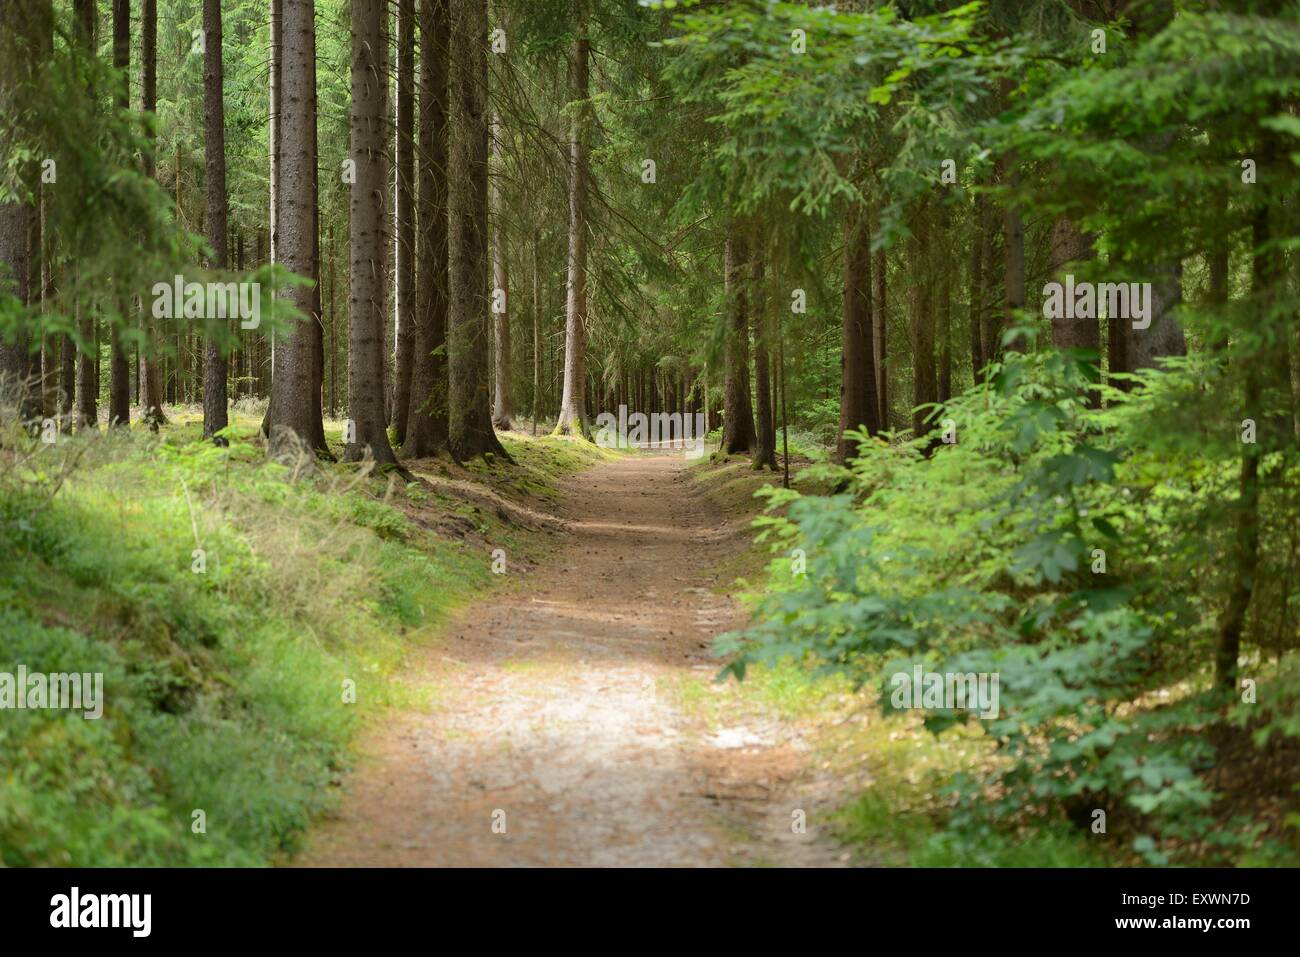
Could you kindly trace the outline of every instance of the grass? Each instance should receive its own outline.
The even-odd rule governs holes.
[[[258,410],[237,410],[229,449],[198,442],[198,411],[179,409],[157,437],[142,430],[62,439],[42,448],[14,430],[5,433],[0,474],[0,672],[103,672],[105,705],[100,721],[62,710],[0,711],[0,862],[6,865],[265,865],[295,850],[304,828],[334,804],[338,783],[352,760],[350,742],[361,725],[426,692],[397,679],[408,651],[434,640],[451,610],[494,583],[487,542],[540,550],[528,531],[460,495],[361,472],[356,465],[320,465],[307,477],[290,482],[287,468],[267,461],[257,438]],[[511,435],[506,441],[518,467],[446,466],[458,481],[526,506],[605,453],[564,440]],[[473,534],[447,535],[440,525],[449,515],[475,512]]]

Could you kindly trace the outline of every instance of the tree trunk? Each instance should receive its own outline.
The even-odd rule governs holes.
[[[881,431],[890,429],[887,351],[887,266],[886,249],[880,248],[872,253],[872,277],[873,355],[876,367],[875,376],[878,406],[878,421]]]
[[[338,315],[336,293],[336,254],[332,224],[329,230],[327,245],[329,258],[328,274],[329,278],[329,298],[330,334],[329,367],[330,371],[328,408],[330,417],[335,417],[338,408],[337,369],[337,345]]]
[[[541,410],[542,368],[541,312],[539,294],[539,281],[536,243],[533,247],[532,275],[533,375],[532,399],[531,404],[532,433],[536,436]]]
[[[1003,209],[1005,322],[1011,327],[1022,321],[1016,314],[1025,304],[1025,269],[1023,224],[1018,206],[1012,201]],[[1001,161],[1003,183],[1013,187],[1018,184],[1020,176],[1014,155],[1009,155]],[[1008,344],[1006,348],[1012,351],[1024,351],[1025,344],[1019,336],[1014,342]]]
[[[508,271],[503,201],[499,181],[501,174],[500,117],[494,114],[492,125],[492,148],[496,158],[495,173],[490,180],[490,202],[494,224],[492,244],[494,357],[495,362],[493,420],[494,427],[501,430],[511,430],[513,413],[510,384],[510,366],[511,350]]]
[[[420,59],[420,125],[419,204],[416,282],[416,310],[413,317],[414,351],[407,428],[402,454],[406,459],[433,456],[447,444],[448,427],[446,347],[448,279],[447,163],[448,151],[448,57],[450,49],[449,0],[421,0]]]
[[[983,339],[983,325],[987,307],[987,295],[985,271],[986,225],[985,202],[982,196],[976,196],[972,213],[972,227],[970,247],[969,328],[973,382],[978,384],[983,378],[983,370],[992,357],[986,353]]]
[[[143,322],[148,341],[147,347],[141,354],[137,370],[142,418],[154,432],[167,421],[162,409],[164,368],[162,356],[154,354],[159,330],[152,317],[152,310],[147,308],[143,310]],[[142,36],[141,47],[142,69],[142,110],[148,113],[156,113],[157,33],[157,0],[142,0]],[[157,170],[152,145],[144,153],[145,174],[152,178]]]
[[[79,297],[75,307],[78,330],[84,346],[76,355],[76,385],[75,392],[77,429],[97,429],[97,334],[94,314],[84,305]],[[74,0],[74,20],[76,39],[83,47],[84,54],[89,57],[95,57],[96,7],[94,0]],[[70,357],[65,354],[64,361],[66,370]]]
[[[31,15],[23,4],[10,3],[0,6],[0,114],[11,129],[24,101],[29,95],[36,52],[33,48]],[[39,286],[38,264],[32,261],[29,232],[39,212],[22,199],[0,204],[0,291],[10,292],[23,306],[33,299],[33,286]],[[15,338],[9,342],[8,332],[0,338],[0,402],[7,412],[15,409],[24,422],[40,414],[39,381],[31,378],[30,337],[26,315],[19,314]],[[24,136],[24,130],[13,129],[18,139]],[[17,188],[26,189],[26,183],[20,183]]]
[[[589,105],[589,40],[579,11],[579,34],[574,45],[572,97],[578,105],[573,117],[570,150],[568,261],[564,370],[560,412],[555,429],[557,434],[578,434],[591,438],[585,403],[587,312],[587,245],[586,198],[588,170],[587,144]]]
[[[836,461],[842,464],[857,455],[857,442],[845,435],[850,430],[864,427],[873,435],[880,431],[879,400],[877,393],[874,323],[871,309],[872,285],[871,225],[869,217],[857,209],[845,215],[843,226],[844,250],[844,287],[843,292],[840,409]]]
[[[124,292],[119,289],[113,293],[118,317],[110,329],[111,350],[109,394],[109,426],[128,426],[130,418],[130,363],[126,352],[121,345],[119,331],[127,311],[127,300]],[[126,110],[129,106],[130,16],[130,0],[113,0],[112,10],[113,22],[113,67],[121,72],[116,99],[119,109]]]
[[[387,157],[384,132],[385,121],[383,60],[385,0],[352,0],[351,155],[356,165],[356,176],[350,193],[351,269],[349,343],[349,412],[355,434],[346,443],[344,459],[355,462],[368,455],[382,465],[397,465],[387,434],[384,401],[385,238],[384,234],[387,181]]]
[[[937,377],[937,402],[946,403],[952,396],[952,352],[951,348],[952,334],[952,293],[954,285],[954,273],[959,270],[958,260],[953,259],[951,255],[949,208],[942,204],[939,211],[940,225],[937,251],[929,251],[930,262],[939,264],[940,277],[937,308],[937,340],[938,354]]]
[[[486,452],[509,458],[492,428],[488,386],[489,344],[487,217],[488,131],[486,42],[488,27],[486,0],[457,0],[457,42],[453,43],[451,88],[453,99],[450,162],[449,216],[450,228],[448,341],[449,362],[449,451],[459,463]]]
[[[909,324],[914,367],[912,424],[914,436],[920,438],[931,429],[926,420],[933,410],[921,407],[938,402],[937,380],[935,362],[935,319],[933,297],[933,263],[930,253],[929,212],[922,207],[914,216],[911,236],[908,240],[909,275],[913,285],[909,299]]]
[[[1094,258],[1093,237],[1082,232],[1067,218],[1061,215],[1053,225],[1051,235],[1051,266],[1054,281],[1064,283],[1069,272],[1068,264],[1081,262]],[[1086,349],[1096,351],[1100,350],[1100,326],[1097,318],[1068,318],[1061,316],[1052,319],[1052,345],[1059,349]],[[1090,390],[1086,402],[1094,408],[1099,406],[1100,398],[1096,390]]]
[[[1277,447],[1277,442],[1286,438],[1265,427],[1254,442],[1242,442],[1236,517],[1228,601],[1219,619],[1215,664],[1216,684],[1229,693],[1236,689],[1241,639],[1256,583],[1259,555],[1260,522],[1259,509],[1260,487],[1260,459],[1265,452]],[[1263,205],[1255,211],[1252,223],[1254,254],[1252,266],[1252,291],[1261,315],[1267,315],[1275,303],[1277,292],[1282,291],[1285,268],[1281,252],[1275,248],[1267,248],[1273,233],[1269,206]],[[1261,419],[1263,411],[1263,379],[1267,364],[1252,357],[1241,363],[1244,417]],[[1255,154],[1262,156],[1271,152],[1267,145]]]
[[[282,0],[282,46],[280,60],[280,101],[275,254],[287,270],[306,276],[313,275],[313,194],[315,151],[310,142],[314,128],[313,85],[315,49],[314,4],[311,0]],[[265,426],[272,456],[296,456],[299,449],[317,449],[315,438],[323,428],[311,393],[316,384],[316,356],[313,343],[313,290],[295,285],[284,297],[309,319],[296,324],[289,336],[274,349],[270,403]]]
[[[775,411],[772,393],[771,358],[772,354],[771,309],[764,287],[764,264],[759,245],[753,247],[751,301],[755,332],[755,391],[757,399],[756,448],[752,463],[754,469],[767,468],[776,471],[775,442],[776,436]],[[869,365],[866,370],[868,376],[874,376],[874,369]],[[680,405],[684,413],[686,404],[683,396]]]
[[[269,8],[270,26],[268,76],[268,109],[269,201],[268,218],[270,263],[280,262],[277,253],[278,229],[278,198],[280,194],[280,170],[282,134],[281,122],[282,106],[282,82],[284,51],[284,0],[270,0]],[[276,345],[273,337],[269,343],[270,353],[267,374],[273,383],[276,354]],[[270,404],[262,430],[269,434]]]
[[[727,454],[752,451],[755,443],[754,426],[748,377],[749,335],[747,310],[746,279],[744,272],[747,255],[744,238],[727,237],[724,247],[724,305],[725,341],[724,426],[722,449]]]
[[[312,428],[311,446],[325,459],[334,460],[324,433],[323,420],[323,398],[325,365],[322,287],[322,263],[320,233],[318,121],[319,116],[317,86],[316,59],[314,55],[309,62],[307,88],[310,99],[310,121],[307,147],[309,151],[311,271],[309,330],[311,334],[312,365],[313,379],[309,394],[311,405],[309,420]]]
[[[1129,371],[1157,367],[1157,358],[1186,355],[1186,343],[1181,327],[1174,316],[1174,311],[1182,302],[1181,283],[1182,268],[1180,263],[1172,263],[1155,270],[1155,279],[1152,284],[1150,326],[1145,329],[1134,329],[1132,321],[1122,322]]]
[[[397,0],[397,69],[395,174],[395,306],[396,344],[394,364],[393,421],[396,442],[399,446],[405,442],[410,400],[415,338],[413,309],[415,294],[415,222],[414,193],[415,185],[414,100],[415,0]]]
[[[224,145],[224,117],[221,0],[203,0],[204,67],[205,178],[207,202],[207,240],[213,252],[208,267],[220,272],[227,267],[228,215]],[[203,438],[212,438],[228,425],[227,363],[217,332],[217,320],[209,315],[205,355],[203,405]]]

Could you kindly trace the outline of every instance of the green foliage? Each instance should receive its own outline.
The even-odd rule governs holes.
[[[9,865],[259,865],[293,849],[303,828],[335,801],[332,786],[350,759],[347,745],[360,720],[395,700],[399,690],[387,680],[405,648],[429,635],[450,605],[489,580],[486,559],[435,537],[364,487],[349,487],[329,475],[288,483],[284,469],[238,438],[226,449],[203,443],[174,444],[164,440],[128,435],[62,440],[50,448],[16,440],[39,453],[6,471],[0,493],[0,670],[104,672],[105,710],[99,721],[58,710],[6,711],[0,732],[0,860]],[[343,704],[343,679],[356,681],[356,705]],[[192,833],[192,811],[205,812],[207,834]],[[206,571],[192,572],[194,548],[205,550]]]
[[[1224,539],[1188,535],[1221,513],[1231,475],[1230,449],[1217,464],[1199,448],[1175,459],[1143,442],[1152,415],[1175,395],[1195,395],[1216,373],[1211,364],[1189,362],[1176,372],[1149,373],[1144,390],[1101,411],[1081,401],[1088,378],[1085,358],[1049,353],[1010,357],[990,383],[955,398],[940,413],[959,424],[956,443],[929,449],[924,439],[890,447],[862,435],[862,454],[843,475],[850,490],[827,498],[771,489],[768,510],[789,509],[759,522],[775,553],[806,552],[806,575],[774,575],[778,588],[760,602],[754,626],[719,640],[719,651],[737,655],[727,669],[741,676],[750,664],[796,658],[862,682],[879,682],[886,701],[888,677],[919,662],[931,671],[999,674],[1001,714],[980,724],[1004,759],[989,771],[955,779],[960,806],[950,822],[957,831],[976,829],[982,820],[1011,827],[1106,809],[1111,835],[1122,836],[1154,863],[1179,855],[1218,859],[1250,847],[1258,831],[1247,824],[1218,825],[1218,847],[1205,842],[1217,794],[1206,776],[1217,754],[1206,729],[1214,725],[1222,698],[1211,687],[1209,670]],[[1284,524],[1270,523],[1263,551],[1276,555],[1295,527],[1293,512]],[[1279,701],[1256,738],[1294,731]],[[927,725],[937,733],[972,714],[940,710],[927,714]],[[1256,634],[1270,627],[1261,615]]]

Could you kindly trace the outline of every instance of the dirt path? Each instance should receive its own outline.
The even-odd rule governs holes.
[[[566,543],[549,562],[457,616],[439,646],[415,662],[426,671],[431,708],[397,718],[368,736],[339,814],[314,831],[302,864],[387,866],[836,864],[842,855],[819,827],[809,745],[780,720],[748,717],[731,727],[710,727],[680,704],[680,682],[709,679],[719,667],[710,653],[711,638],[742,620],[736,603],[713,593],[716,566],[742,542],[685,473],[680,455],[633,456],[600,466],[567,482],[560,514],[568,522]],[[800,809],[808,815],[807,833],[796,833],[791,821]]]

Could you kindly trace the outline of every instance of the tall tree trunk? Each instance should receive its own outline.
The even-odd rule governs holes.
[[[224,145],[224,108],[223,93],[222,28],[220,0],[203,0],[204,69],[205,176],[207,200],[207,239],[212,251],[209,267],[220,272],[227,267],[228,215]],[[216,320],[209,315],[205,354],[203,408],[203,436],[211,439],[228,425],[227,360],[223,354]]]
[[[309,112],[310,122],[307,144],[310,181],[310,224],[311,258],[310,314],[308,323],[311,339],[313,381],[309,393],[311,407],[309,419],[312,429],[311,446],[323,457],[334,460],[324,433],[323,420],[323,397],[325,364],[323,312],[321,283],[322,273],[319,191],[318,106],[316,60],[314,55],[308,63],[307,91],[310,98]]]
[[[269,207],[268,214],[270,263],[280,262],[277,253],[279,224],[278,198],[280,194],[280,167],[282,147],[282,86],[284,51],[284,0],[269,0],[270,34],[268,72],[268,121]],[[273,383],[276,355],[276,341],[271,337],[267,375]],[[269,434],[269,403],[267,416],[263,424],[263,431]]]
[[[142,417],[152,430],[156,430],[167,421],[162,408],[163,397],[164,361],[162,356],[153,354],[159,331],[152,318],[151,309],[145,309],[142,313],[149,346],[141,355],[138,373]],[[142,0],[142,110],[155,114],[157,107],[157,0]],[[152,143],[144,155],[146,175],[152,178],[157,173]]]
[[[744,239],[739,236],[729,236],[724,244],[725,359],[724,426],[722,448],[726,454],[749,452],[753,449],[755,436],[748,375],[749,339],[745,266],[748,257]]]
[[[1232,560],[1228,600],[1219,618],[1215,663],[1216,684],[1229,693],[1236,688],[1241,639],[1255,588],[1259,561],[1260,518],[1259,513],[1261,456],[1286,438],[1272,428],[1264,427],[1254,442],[1242,442]],[[1252,265],[1252,292],[1261,317],[1269,313],[1282,286],[1285,268],[1281,252],[1275,248],[1267,248],[1273,233],[1270,206],[1262,205],[1255,211],[1252,222],[1254,253]],[[1263,380],[1268,370],[1265,356],[1254,356],[1240,364],[1243,378],[1243,416],[1259,420],[1264,417]],[[1271,154],[1270,141],[1255,153],[1264,163],[1264,156]]]
[[[1068,270],[1068,264],[1082,262],[1095,256],[1092,236],[1084,233],[1067,217],[1061,216],[1053,224],[1051,235],[1051,264],[1054,281],[1064,283],[1067,275],[1071,274]],[[1097,318],[1063,317],[1052,318],[1052,345],[1059,349],[1087,349],[1095,351],[1100,350],[1100,326]],[[1089,406],[1098,407],[1100,400],[1099,394],[1094,390],[1089,392],[1087,399]]]
[[[1004,348],[1001,341],[1005,326],[1005,318],[1001,309],[995,307],[998,274],[996,241],[999,233],[994,224],[995,220],[986,208],[982,217],[979,243],[982,267],[984,298],[982,302],[982,318],[980,330],[984,366],[1003,358]]]
[[[18,138],[26,134],[15,122],[30,91],[36,51],[33,44],[31,14],[24,4],[11,3],[0,6],[0,116]],[[25,198],[0,204],[0,290],[9,292],[24,306],[39,293],[39,263],[33,262],[30,231],[39,214]],[[24,422],[40,414],[39,378],[31,378],[31,335],[27,327],[28,316],[22,315],[13,342],[6,336],[0,337],[0,402],[7,411],[15,409]],[[28,177],[24,175],[18,189],[26,190]]]
[[[450,50],[450,21],[449,0],[420,0],[420,128],[419,201],[413,367],[407,431],[401,454],[408,459],[431,456],[446,446],[448,433],[447,358],[445,353],[448,303],[448,221],[447,217],[448,101],[448,58]]]
[[[336,263],[337,257],[334,242],[333,225],[329,229],[327,245],[329,260],[328,270],[329,280],[329,305],[330,327],[329,369],[330,367],[328,408],[330,417],[336,416],[338,407],[337,351],[338,312],[336,294]]]
[[[84,345],[77,355],[76,385],[77,429],[97,429],[98,399],[97,367],[98,363],[98,336],[95,315],[79,298],[75,306],[79,334]],[[77,40],[85,57],[91,59],[95,58],[97,22],[95,0],[74,0],[74,20]]]
[[[124,292],[119,290],[114,292],[115,307],[118,315],[110,330],[111,349],[109,395],[109,425],[128,426],[130,418],[130,364],[128,356],[120,341],[120,330],[125,321],[128,301]],[[129,107],[130,17],[130,0],[113,0],[113,66],[121,72],[115,100],[119,109],[124,110]]]
[[[1026,300],[1025,287],[1025,263],[1023,223],[1018,205],[1012,199],[1003,209],[1004,266],[1004,288],[1005,320],[1010,328],[1021,321],[1016,314],[1017,310],[1023,309]],[[1000,161],[1001,179],[1004,185],[1014,188],[1019,183],[1020,177],[1014,154],[1009,154]],[[1012,351],[1024,351],[1025,343],[1019,337],[1005,347]]]
[[[938,252],[931,251],[929,255],[932,263],[936,261],[940,264],[940,279],[938,291],[937,318],[937,401],[944,404],[952,397],[952,292],[954,284],[954,275],[959,269],[959,260],[951,259],[950,222],[949,210],[946,204],[939,207],[940,235],[937,243]]]
[[[585,403],[587,314],[587,242],[586,197],[588,172],[587,139],[589,132],[589,42],[581,7],[578,12],[579,33],[574,45],[572,69],[572,98],[578,105],[573,115],[570,148],[569,193],[568,268],[566,295],[565,357],[560,411],[555,429],[556,433],[590,435]]]
[[[1132,321],[1122,322],[1122,329],[1126,342],[1127,371],[1158,367],[1157,358],[1186,355],[1186,344],[1183,332],[1173,313],[1182,302],[1181,283],[1182,268],[1180,263],[1171,263],[1154,270],[1155,279],[1152,283],[1150,309],[1150,326],[1145,329],[1134,329]]]
[[[933,296],[933,263],[930,253],[930,212],[922,207],[914,215],[911,237],[907,240],[909,271],[912,287],[909,302],[910,319],[909,324],[914,367],[912,429],[918,439],[931,429],[925,420],[932,414],[932,409],[922,408],[938,401],[937,380],[935,362],[935,320]]]
[[[983,197],[977,195],[972,209],[972,227],[970,247],[969,321],[970,342],[973,382],[978,383],[983,379],[983,370],[992,357],[986,352],[983,337],[983,325],[987,309],[988,295],[986,285],[985,262],[985,250],[987,246],[985,201]]]
[[[757,400],[756,447],[752,463],[754,469],[768,468],[776,471],[775,441],[776,437],[775,410],[772,389],[771,363],[773,339],[771,332],[772,308],[765,293],[765,267],[760,246],[756,243],[752,251],[752,281],[750,301],[754,319],[755,337],[755,392]],[[874,376],[874,369],[869,366],[866,371],[868,376]],[[682,406],[684,411],[685,402],[683,397]]]
[[[487,452],[510,459],[492,428],[488,382],[489,360],[489,318],[487,226],[488,123],[486,42],[488,27],[486,0],[456,0],[458,41],[453,44],[451,89],[453,99],[450,160],[449,220],[450,226],[448,344],[449,360],[449,451],[458,463]]]
[[[402,450],[403,458],[414,459],[434,454],[447,445],[447,58],[450,53],[451,21],[448,0],[420,0],[420,97],[419,232],[416,239],[415,357],[411,365],[411,400],[407,418],[407,435]]]
[[[887,343],[887,265],[886,250],[882,247],[872,253],[872,283],[873,355],[876,367],[875,378],[878,406],[878,421],[881,431],[890,429],[888,368],[886,355]],[[873,226],[877,222],[878,207],[873,214]]]
[[[533,356],[532,397],[530,415],[532,422],[532,433],[536,435],[541,412],[542,366],[541,309],[539,294],[539,282],[537,245],[534,243],[532,262],[532,310]]]
[[[384,90],[387,80],[383,67],[385,0],[352,0],[351,157],[356,165],[356,177],[351,192],[351,285],[349,342],[349,411],[355,434],[345,447],[344,460],[357,461],[369,454],[381,465],[397,465],[387,434],[384,408],[385,226],[387,163],[384,132],[385,121]]]
[[[288,271],[311,277],[314,253],[313,226],[314,150],[309,142],[314,128],[313,85],[315,48],[314,5],[313,0],[282,0],[282,46],[280,60],[280,101],[275,254]],[[311,393],[316,384],[316,357],[312,324],[313,290],[295,285],[284,297],[309,319],[295,324],[291,333],[273,352],[271,395],[266,421],[270,453],[275,456],[295,456],[300,449],[312,449],[317,432],[323,431]]]
[[[504,204],[500,187],[501,165],[501,153],[499,116],[494,113],[491,134],[492,150],[495,156],[495,173],[490,173],[490,202],[493,219],[492,246],[494,358],[495,363],[494,382],[493,426],[501,430],[512,429],[512,407],[510,381],[511,338],[509,305],[510,297],[508,277]]]
[[[415,325],[413,311],[415,295],[415,145],[414,141],[415,89],[415,0],[397,0],[397,56],[395,216],[395,302],[396,348],[394,364],[393,421],[396,442],[399,446],[405,442],[410,402],[415,340]]]
[[[843,292],[840,407],[836,460],[842,464],[857,455],[857,443],[845,434],[850,430],[864,427],[873,435],[880,431],[879,402],[877,392],[874,324],[872,310],[872,279],[871,224],[869,216],[855,208],[846,214],[843,225],[844,287]]]

